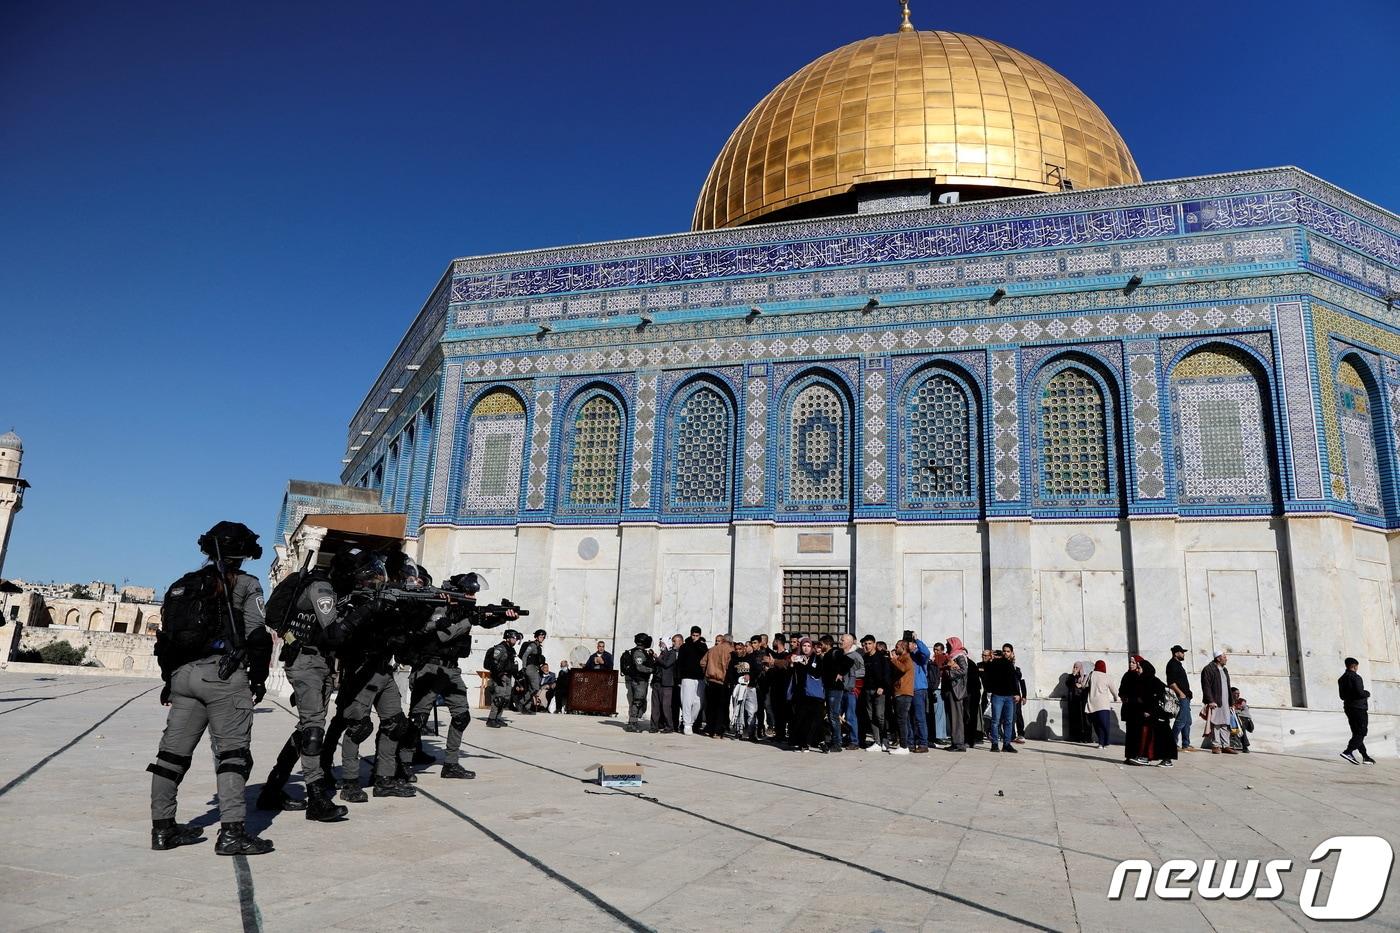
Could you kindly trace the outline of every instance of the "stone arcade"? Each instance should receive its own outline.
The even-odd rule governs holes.
[[[1258,714],[1265,746],[1298,744],[1336,726],[1311,712],[1336,709],[1341,657],[1357,655],[1381,715],[1400,706],[1395,584],[1400,577],[1400,493],[1395,484],[1400,395],[1400,218],[1292,167],[1143,184],[1124,142],[1089,98],[1041,62],[984,38],[905,29],[836,49],[777,86],[736,129],[703,186],[692,233],[454,260],[350,422],[342,483],[322,490],[331,507],[406,513],[412,553],[439,578],[472,568],[487,573],[494,591],[533,608],[551,635],[550,660],[599,638],[629,644],[633,633],[833,631],[962,636],[971,649],[1012,641],[1046,724],[1058,734],[1060,682],[1075,660],[1107,657],[1116,671],[1130,649],[1159,661],[1180,641],[1195,671],[1220,649]],[[316,497],[289,497],[279,527],[283,563],[293,561],[298,516],[318,510]],[[1375,716],[1376,738],[1395,721]]]

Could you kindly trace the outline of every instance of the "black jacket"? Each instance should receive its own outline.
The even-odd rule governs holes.
[[[692,640],[687,637],[679,650],[676,670],[678,679],[689,679],[704,680],[704,675],[701,660],[709,647],[703,638]]]
[[[1003,657],[994,657],[981,672],[982,692],[995,696],[1017,696],[1020,692],[1015,664]]]
[[[827,689],[841,689],[850,690],[854,685],[850,682],[849,673],[853,666],[853,660],[837,648],[832,648],[821,657],[819,669],[822,677],[823,687]]]
[[[1347,670],[1339,679],[1339,695],[1343,703],[1344,708],[1362,710],[1368,709],[1368,699],[1371,693],[1364,689],[1364,681],[1356,671]]]
[[[890,660],[887,653],[877,651],[865,656],[865,673],[863,687],[863,693],[872,693],[876,690],[882,689],[888,692],[892,689]]]

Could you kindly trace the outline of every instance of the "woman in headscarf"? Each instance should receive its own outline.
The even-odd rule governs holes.
[[[1146,765],[1155,760],[1165,767],[1172,767],[1177,756],[1177,749],[1172,730],[1176,717],[1175,712],[1169,714],[1162,708],[1168,692],[1166,684],[1156,674],[1155,667],[1147,660],[1139,659],[1140,673],[1138,682],[1141,723],[1139,730],[1139,754],[1131,762],[1140,765]]]
[[[1122,704],[1121,722],[1125,735],[1124,762],[1132,762],[1140,756],[1142,712],[1140,679],[1142,658],[1133,654],[1129,659],[1128,668],[1120,680],[1117,693]]]
[[[948,646],[946,692],[948,707],[948,719],[950,735],[949,751],[967,752],[967,713],[969,659],[961,638],[951,635],[947,640]]]
[[[1089,677],[1089,686],[1086,698],[1086,710],[1091,717],[1099,749],[1107,748],[1109,743],[1110,714],[1113,704],[1119,700],[1109,677],[1105,660],[1097,660]]]
[[[1066,680],[1067,709],[1065,730],[1067,740],[1074,742],[1088,742],[1091,737],[1086,715],[1086,706],[1090,669],[1083,660],[1075,661]]]

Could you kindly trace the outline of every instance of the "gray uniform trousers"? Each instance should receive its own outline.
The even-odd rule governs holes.
[[[312,655],[302,650],[292,665],[286,668],[286,675],[293,690],[293,697],[298,716],[297,730],[302,739],[301,748],[305,748],[304,739],[309,729],[325,729],[327,708],[331,691],[330,670],[325,657],[318,654]],[[308,785],[323,780],[320,754],[309,754],[304,750],[299,753],[304,782]]]
[[[627,677],[626,681],[629,709],[629,725],[640,726],[646,716],[649,690],[649,677]]]
[[[469,695],[458,665],[441,659],[430,659],[414,667],[410,682],[410,717],[420,733],[424,730],[436,696],[442,696],[451,714],[445,749],[445,764],[456,764],[460,761],[463,732],[471,720]]]
[[[359,744],[350,737],[348,727],[352,722],[368,719],[371,709],[378,713],[381,724],[376,737],[375,775],[386,780],[396,775],[398,745],[401,732],[407,724],[402,697],[391,670],[376,671],[345,708],[343,716],[347,724],[347,732],[342,738],[342,779],[358,781],[360,777],[360,757]]]
[[[246,781],[252,767],[250,745],[254,706],[247,676],[243,670],[235,671],[227,681],[220,680],[217,673],[222,656],[213,655],[204,659],[182,665],[172,675],[170,681],[170,710],[155,762],[146,769],[152,773],[151,812],[153,820],[174,819],[177,811],[177,788],[192,761],[192,754],[205,730],[209,729],[216,767],[217,794],[221,821],[227,823],[244,822],[246,811],[244,793]]]
[[[501,675],[492,674],[489,692],[491,704],[491,711],[488,717],[488,721],[502,721],[505,708],[510,704],[513,694],[514,672]]]

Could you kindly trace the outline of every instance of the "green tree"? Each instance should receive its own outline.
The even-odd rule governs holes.
[[[79,584],[75,584],[71,589],[69,594],[70,598],[79,599],[92,599],[94,598],[86,585]]]
[[[76,649],[67,640],[61,640],[42,646],[39,650],[39,657],[43,663],[74,666],[83,664],[87,648]]]

